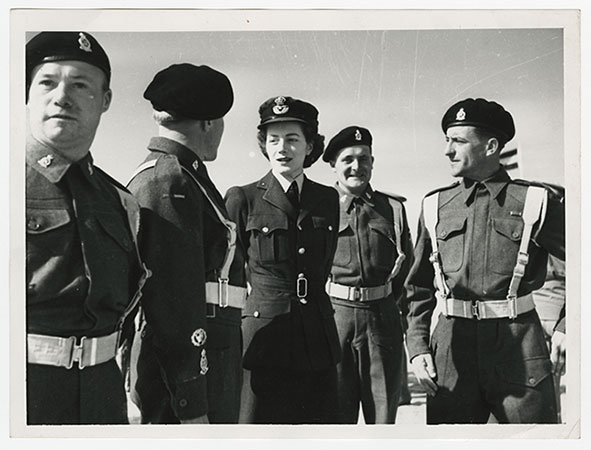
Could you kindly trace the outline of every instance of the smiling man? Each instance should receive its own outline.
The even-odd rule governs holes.
[[[564,371],[564,319],[556,324],[550,358],[531,293],[544,284],[548,252],[563,260],[565,256],[564,204],[561,199],[545,186],[520,180],[512,180],[500,163],[500,151],[515,134],[513,118],[500,104],[491,101],[470,98],[452,105],[442,118],[442,128],[446,139],[445,153],[453,176],[462,179],[452,185],[436,190],[424,197],[414,260],[407,282],[414,294],[409,300],[409,328],[407,341],[414,373],[428,394],[427,419],[428,424],[451,423],[486,423],[491,413],[499,423],[554,423],[558,420],[552,377],[552,362],[556,373]],[[442,312],[430,338],[430,323],[437,301]]]
[[[85,32],[43,32],[32,38],[26,45],[26,88],[28,131],[26,144],[27,346],[27,420],[29,424],[112,424],[127,423],[127,405],[122,374],[115,360],[125,320],[134,309],[139,270],[134,244],[138,206],[124,188],[94,165],[89,151],[102,115],[110,106],[112,95],[109,85],[111,70],[107,55],[95,38]]]
[[[384,194],[373,190],[370,184],[374,160],[372,153],[372,135],[368,129],[357,126],[350,126],[340,131],[329,143],[323,157],[331,166],[337,177],[336,189],[340,197],[340,219],[338,243],[327,291],[333,304],[343,358],[338,367],[338,390],[343,423],[357,423],[361,402],[365,423],[391,424],[395,421],[403,380],[403,334],[398,303],[405,303],[406,294],[403,285],[410,266],[412,251],[412,244],[402,197]]]

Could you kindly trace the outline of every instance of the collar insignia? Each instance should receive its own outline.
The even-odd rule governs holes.
[[[40,166],[44,168],[48,168],[52,163],[54,159],[54,156],[51,154],[49,154],[39,159],[37,162]]]
[[[193,169],[194,169],[196,172],[199,166],[199,161],[197,160],[195,160],[192,164]]]

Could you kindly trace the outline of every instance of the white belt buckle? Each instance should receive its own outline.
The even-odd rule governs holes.
[[[471,306],[473,316],[476,317],[477,320],[481,320],[480,307],[480,301],[476,300]]]
[[[72,336],[68,339],[72,342],[72,348],[69,361],[65,369],[72,369],[74,362],[78,362],[78,367],[81,371],[85,366],[83,363],[83,354],[84,342],[87,337],[81,337],[79,346],[76,343],[76,337]]]
[[[229,282],[228,278],[218,278],[218,303],[220,308],[226,308],[229,304],[229,295],[228,288]]]
[[[509,311],[509,319],[514,319],[517,317],[516,304],[516,298],[515,296],[511,296],[507,298]]]

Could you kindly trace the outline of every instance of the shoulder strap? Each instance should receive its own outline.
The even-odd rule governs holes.
[[[429,258],[433,266],[435,274],[435,282],[438,296],[444,300],[449,296],[450,290],[446,283],[444,274],[443,272],[438,249],[436,229],[438,221],[438,209],[439,193],[435,193],[428,196],[423,199],[423,215],[425,226],[431,238],[432,252]]]
[[[517,262],[514,268],[513,275],[510,284],[507,297],[510,301],[516,299],[519,286],[525,272],[526,267],[529,261],[528,248],[534,226],[538,221],[542,225],[546,214],[547,198],[548,194],[546,188],[535,186],[528,186],[522,216],[524,227],[521,239]]]
[[[396,242],[395,243],[398,256],[397,257],[392,270],[386,282],[387,283],[394,279],[399,272],[406,257],[402,249],[401,240],[402,240],[403,220],[402,208],[399,202],[389,196],[387,196],[393,215],[393,222]]]
[[[192,173],[187,169],[181,166],[183,170],[190,176],[200,189],[213,208],[221,223],[227,228],[228,234],[228,246],[222,267],[220,271],[219,281],[227,283],[231,265],[233,261],[236,248],[236,224],[225,217],[221,210],[202,185]]]

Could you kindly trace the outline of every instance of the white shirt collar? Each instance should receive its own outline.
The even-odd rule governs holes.
[[[274,176],[280,184],[284,192],[288,192],[287,191],[292,182],[284,177],[284,176],[278,173],[272,172]],[[305,177],[303,171],[295,178],[298,188],[298,192],[301,197],[302,189]]]

